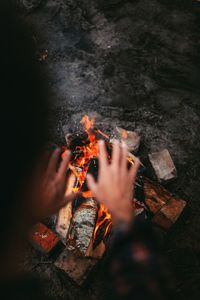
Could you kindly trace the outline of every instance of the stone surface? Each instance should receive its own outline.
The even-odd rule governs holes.
[[[157,177],[157,178],[160,182],[164,181],[168,181],[173,179],[177,177],[177,173],[176,168],[170,155],[168,150],[166,149],[150,154],[149,155],[149,159]]]
[[[29,12],[30,12],[39,6],[44,0],[20,0],[21,5]]]

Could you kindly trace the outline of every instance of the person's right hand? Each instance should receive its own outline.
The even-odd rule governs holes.
[[[88,186],[92,193],[94,197],[108,209],[111,213],[114,221],[118,222],[120,221],[131,222],[133,217],[134,207],[132,202],[134,195],[134,189],[136,177],[140,165],[140,161],[136,158],[134,165],[128,171],[127,164],[127,158],[128,154],[126,144],[120,144],[117,140],[113,144],[113,149],[112,160],[110,164],[109,164],[107,156],[107,152],[103,141],[99,141],[99,167],[98,182],[96,182],[91,174],[88,174],[87,178],[87,182]]]

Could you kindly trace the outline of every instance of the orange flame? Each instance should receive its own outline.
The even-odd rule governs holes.
[[[108,221],[108,223],[104,233],[104,238],[105,238],[108,232],[111,225],[111,215],[105,207],[101,204],[98,212],[98,216],[96,226],[94,230],[93,239],[94,241],[96,238],[97,232],[100,227],[107,221]]]
[[[79,183],[78,187],[72,188],[72,192],[76,193],[81,191],[81,188],[86,179],[86,176],[88,171],[89,163],[92,158],[98,158],[98,141],[95,135],[94,130],[95,118],[94,116],[91,120],[86,114],[80,122],[83,126],[88,135],[88,139],[89,143],[86,145],[76,147],[76,152],[79,153],[78,158],[74,159],[69,165],[69,167],[76,177]],[[105,222],[107,223],[104,234],[104,238],[107,234],[111,225],[111,216],[107,209],[101,204],[98,211],[98,215],[96,224],[93,235],[93,239],[95,241],[98,230]],[[82,192],[82,196],[85,198],[89,198],[92,197],[91,190],[86,192]],[[99,130],[96,130],[96,132],[104,137],[104,138],[109,139],[109,137],[105,134]],[[63,152],[62,157],[63,159],[65,156],[65,152]]]

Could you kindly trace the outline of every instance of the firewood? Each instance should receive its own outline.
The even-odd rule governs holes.
[[[69,229],[70,223],[72,216],[72,204],[71,202],[69,203],[59,211],[57,221],[56,230],[63,240],[64,241],[66,241],[67,234]],[[67,195],[71,193],[72,192],[72,188],[74,188],[77,181],[76,176],[72,173],[71,172],[68,178],[68,183],[65,195]]]
[[[64,271],[69,277],[79,285],[83,285],[92,270],[98,262],[98,260],[93,258],[83,257],[78,257],[74,252],[70,251],[66,248],[62,253],[57,259],[55,262],[55,266],[60,269]]]
[[[117,136],[120,140],[121,141],[125,142],[129,151],[132,152],[137,153],[140,146],[141,137],[140,136],[137,132],[133,131],[129,131],[119,127],[116,127]]]
[[[168,181],[173,179],[177,177],[177,173],[176,168],[170,155],[169,151],[166,149],[164,149],[164,150],[150,154],[149,155],[149,159],[157,177],[160,182],[164,181]]]
[[[171,198],[172,197],[170,193],[164,188],[161,185],[146,178],[144,178],[144,189],[145,199],[145,203],[149,210],[154,214],[156,214]]]
[[[152,221],[166,231],[170,229],[175,223],[182,213],[186,205],[186,203],[185,201],[181,199],[171,198],[161,209],[160,211],[156,213],[152,220]]]
[[[72,218],[70,227],[67,239],[67,247],[71,250],[76,250],[79,255],[85,256],[87,250],[89,246],[91,240],[93,236],[93,232],[95,227],[97,216],[98,209],[98,205],[96,201],[94,199],[90,198],[86,199],[82,197],[82,202],[75,212]]]
[[[35,248],[41,252],[47,255],[52,255],[57,252],[61,251],[64,247],[64,246],[59,237],[42,223],[37,223],[39,224],[34,225],[30,233],[29,240],[30,242],[33,246]]]
[[[175,197],[163,187],[160,184],[153,182],[146,178],[144,178],[144,187],[145,199],[145,203],[148,208],[154,215],[152,221],[156,224],[162,228],[166,230],[169,230],[175,223],[182,213],[186,205],[186,201],[183,200]]]

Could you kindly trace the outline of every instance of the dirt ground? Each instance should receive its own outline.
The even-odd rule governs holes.
[[[200,299],[200,184],[199,179],[200,163],[199,159],[200,147],[199,129],[200,125],[200,2],[187,0],[32,0],[19,0],[24,9],[24,18],[30,21],[36,28],[34,37],[38,47],[39,57],[48,50],[48,57],[41,62],[43,68],[48,71],[51,109],[49,119],[49,139],[61,145],[65,143],[61,126],[68,123],[69,118],[79,118],[81,114],[94,111],[103,116],[105,122],[120,125],[128,129],[136,129],[141,132],[142,140],[140,155],[143,161],[147,162],[147,154],[152,151],[166,148],[170,151],[178,171],[178,179],[166,187],[187,201],[188,205],[185,216],[165,237],[164,252],[173,268],[174,276],[174,298],[184,300]],[[104,261],[85,287],[81,288],[72,283],[64,274],[55,269],[51,262],[40,256],[32,249],[28,251],[27,268],[42,279],[46,285],[46,293],[56,299],[74,299],[101,300],[106,298],[107,292],[104,278],[105,266]]]

